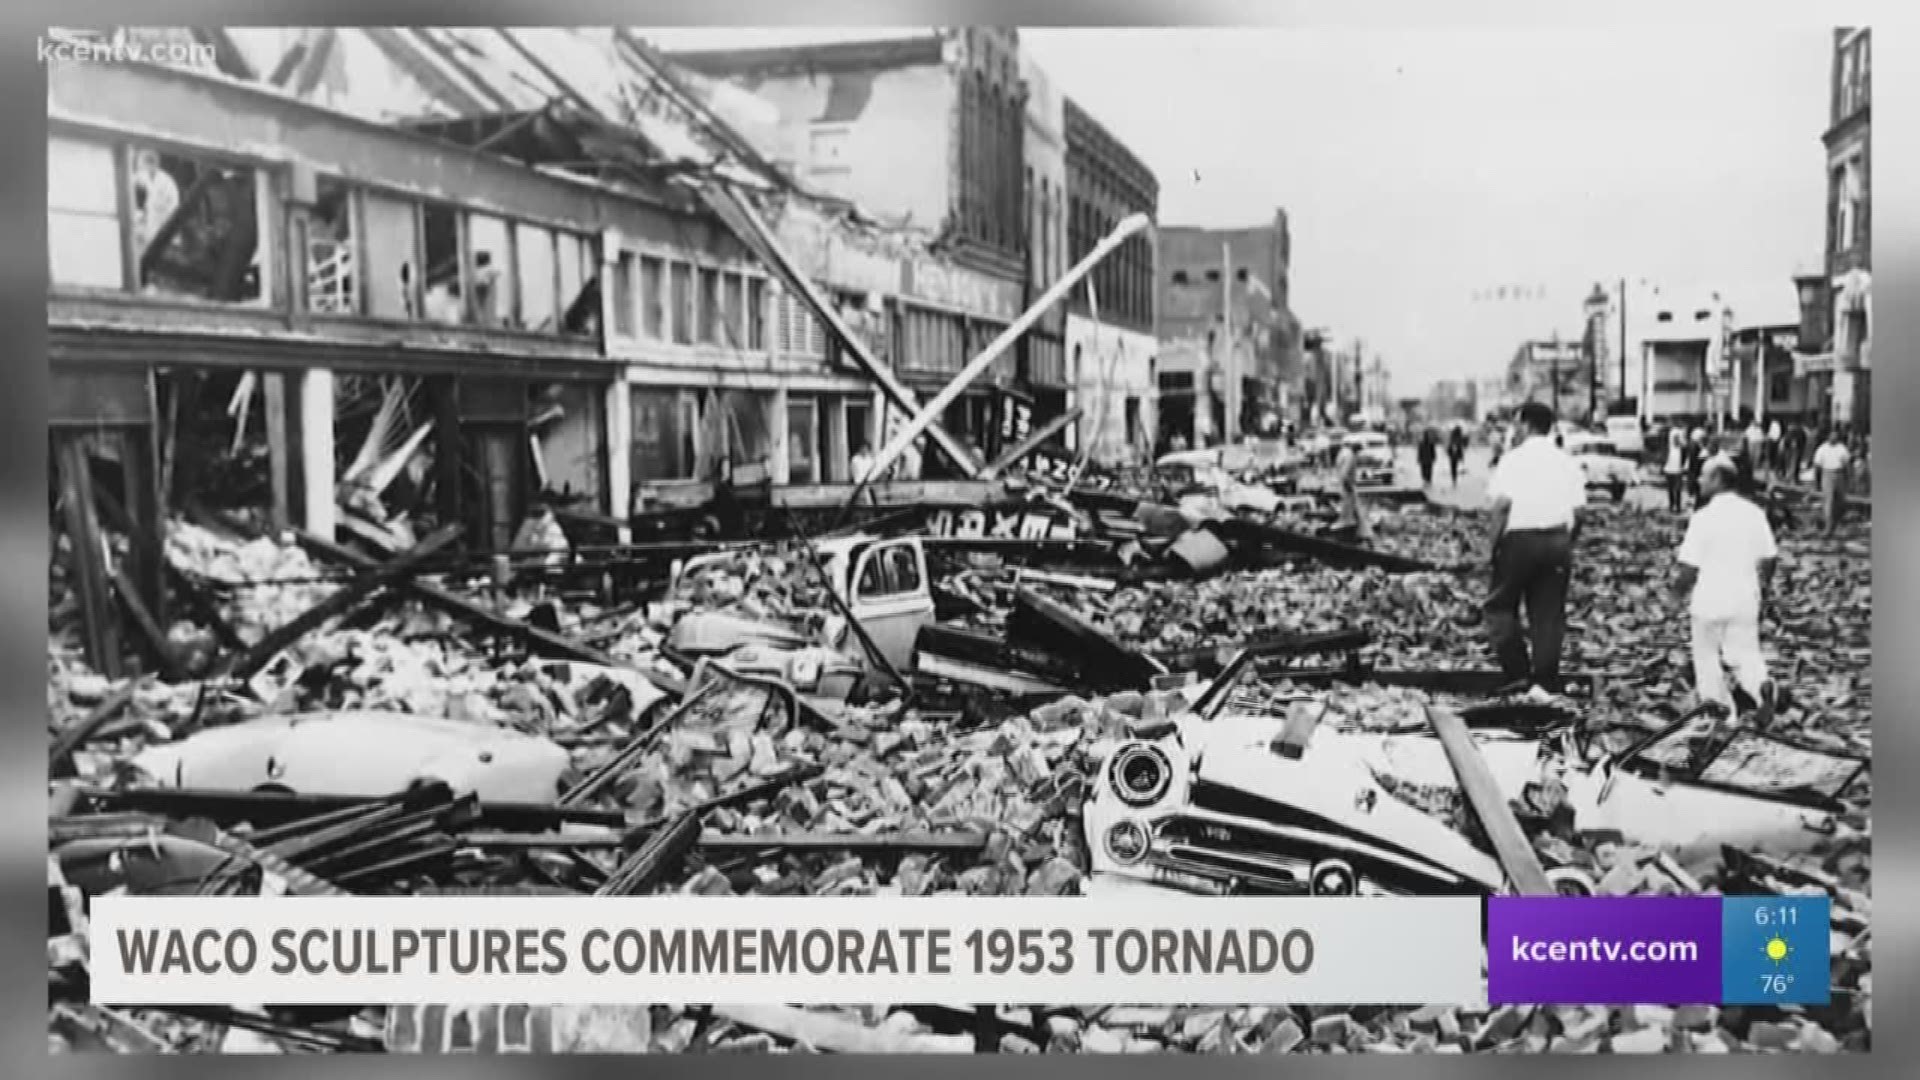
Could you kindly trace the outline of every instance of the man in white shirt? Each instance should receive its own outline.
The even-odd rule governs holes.
[[[1833,536],[1843,515],[1847,476],[1851,461],[1851,454],[1838,430],[1834,428],[1814,454],[1813,463],[1818,482],[1822,509],[1823,528],[1826,536]]]
[[[1544,404],[1529,402],[1519,410],[1525,440],[1502,458],[1489,483],[1492,517],[1490,552],[1493,585],[1483,605],[1492,646],[1503,673],[1519,687],[1528,685],[1541,694],[1560,694],[1560,664],[1573,550],[1586,497],[1584,475],[1576,460],[1554,444],[1555,413]],[[1519,608],[1525,604],[1528,631],[1523,638],[1519,623]]]
[[[1784,430],[1780,421],[1776,418],[1769,423],[1766,434],[1766,449],[1765,466],[1771,472],[1777,473],[1781,468]]]
[[[1688,464],[1687,459],[1687,448],[1679,431],[1669,433],[1663,470],[1670,512],[1677,514],[1682,513]]]
[[[1717,704],[1724,715],[1731,715],[1733,703],[1721,665],[1731,666],[1740,687],[1759,704],[1754,723],[1763,728],[1771,721],[1776,699],[1759,639],[1759,624],[1778,555],[1774,537],[1763,510],[1736,492],[1737,476],[1730,467],[1714,461],[1702,470],[1703,505],[1694,513],[1678,552],[1677,593],[1690,596],[1693,655],[1696,693],[1702,704]]]

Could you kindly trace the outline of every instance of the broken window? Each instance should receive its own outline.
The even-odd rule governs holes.
[[[516,228],[518,281],[521,297],[520,327],[536,331],[553,331],[558,324],[560,309],[558,304],[556,258],[554,237],[550,230],[520,223]]]
[[[474,302],[473,313],[475,324],[485,327],[510,327],[517,324],[515,297],[515,278],[509,224],[501,219],[476,214],[469,217],[469,245]]]
[[[419,209],[418,204],[366,191],[362,197],[367,268],[367,314],[377,318],[413,320],[420,317],[422,298],[419,270]]]
[[[751,391],[731,391],[724,394],[723,417],[726,427],[725,437],[729,460],[736,470],[768,462],[772,451],[771,427],[774,399],[771,393]]]
[[[315,203],[309,216],[306,264],[308,309],[317,313],[348,315],[359,313],[358,280],[353,213],[353,189],[336,177],[320,177],[317,182]]]
[[[56,137],[48,141],[48,237],[51,281],[55,284],[120,290],[126,286],[125,255],[115,171],[115,150],[112,146]]]
[[[640,261],[639,293],[641,328],[641,336],[655,340],[666,340],[665,266],[661,259],[643,256]]]
[[[670,267],[670,281],[672,325],[671,330],[673,343],[690,346],[694,341],[695,317],[695,299],[692,267],[686,264],[676,263]]]
[[[820,478],[819,429],[817,403],[811,398],[790,398],[787,408],[788,471],[790,484],[809,484],[817,482]]]
[[[559,288],[560,330],[569,333],[592,333],[597,330],[599,321],[598,276],[596,266],[596,246],[584,236],[565,232],[556,234]]]
[[[725,344],[721,329],[724,314],[721,297],[721,276],[717,271],[705,268],[698,269],[699,292],[698,321],[699,331],[697,340],[703,344]]]
[[[614,294],[612,304],[614,324],[612,329],[615,336],[621,338],[632,338],[635,334],[637,297],[635,293],[635,257],[630,253],[621,253],[615,267]]]
[[[766,335],[766,284],[763,279],[752,277],[747,279],[745,307],[746,323],[746,346],[753,351],[763,351],[767,348]]]
[[[534,464],[540,489],[568,502],[591,501],[596,508],[601,505],[605,434],[603,389],[599,384],[571,382],[546,386],[534,391],[531,428],[534,433]]]
[[[133,207],[135,249],[141,290],[153,294],[231,303],[256,302],[264,297],[257,175],[253,168],[204,158],[163,153],[151,148],[134,148],[129,157],[129,184]]]
[[[446,324],[458,324],[465,321],[461,274],[459,213],[452,208],[425,205],[422,209],[425,265],[424,292],[425,317],[429,321]]]
[[[684,410],[681,391],[673,389],[634,388],[631,392],[631,478],[636,482],[686,479],[693,476],[694,454],[682,428]]]

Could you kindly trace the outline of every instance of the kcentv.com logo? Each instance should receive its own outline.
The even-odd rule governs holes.
[[[138,62],[209,67],[214,61],[215,51],[211,44],[189,41],[133,41],[92,31],[51,29],[36,40],[36,57],[39,63],[115,63]]]

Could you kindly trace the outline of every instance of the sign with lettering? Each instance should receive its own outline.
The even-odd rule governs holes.
[[[902,266],[901,290],[904,295],[1002,322],[1011,322],[1022,310],[1022,284],[1016,281],[1005,280],[960,267],[948,265],[930,257],[916,256],[906,260]]]
[[[982,509],[956,510],[942,509],[929,515],[926,526],[929,536],[944,539],[1047,540],[1075,540],[1078,535],[1077,526],[1070,516],[1028,509],[987,510]]]
[[[1033,427],[1033,405],[1010,394],[1002,394],[1001,399],[1000,435],[1002,447],[1009,449],[1030,435]]]

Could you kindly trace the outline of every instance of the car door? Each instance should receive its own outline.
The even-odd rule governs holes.
[[[856,555],[851,580],[850,610],[880,651],[896,669],[904,672],[911,667],[914,646],[921,627],[934,622],[935,606],[928,581],[924,552],[916,538],[880,541],[867,546]]]

